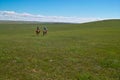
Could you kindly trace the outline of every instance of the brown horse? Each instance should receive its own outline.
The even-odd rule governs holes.
[[[40,31],[41,30],[36,30],[36,35],[39,35]]]
[[[47,34],[47,30],[43,30],[43,36]]]

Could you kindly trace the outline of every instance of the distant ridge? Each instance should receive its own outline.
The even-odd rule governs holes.
[[[83,23],[81,24],[92,23],[96,23],[101,22],[99,23],[104,22],[116,22],[120,21],[120,19],[108,19],[106,20],[102,20],[89,22]]]
[[[66,24],[66,22],[46,22],[32,21],[20,21],[6,20],[0,20],[0,24],[37,24],[41,23],[39,24],[44,23],[48,23],[52,24],[61,23]],[[84,24],[93,23],[97,23],[100,22],[98,23],[110,22],[108,23],[113,22],[120,22],[120,19],[110,19],[106,20],[102,20],[89,22],[83,23],[69,23],[70,24]],[[68,23],[67,23],[67,24],[68,24]]]
[[[46,22],[34,21],[19,21],[7,20],[0,20],[0,24],[39,24],[43,23],[56,24],[56,23],[60,24],[60,23],[64,24],[68,24],[67,22]],[[69,25],[70,24],[71,24],[70,22]],[[72,24],[73,24],[74,23],[72,23]]]
[[[7,20],[0,20],[0,24],[23,24],[27,23],[25,24],[36,23],[40,23],[42,22],[32,21],[19,21]]]

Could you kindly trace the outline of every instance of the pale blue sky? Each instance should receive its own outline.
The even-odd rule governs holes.
[[[0,11],[13,11],[19,13],[27,13],[35,15],[53,16],[57,16],[74,17],[91,18],[107,18],[116,19],[120,19],[120,0],[0,0]]]

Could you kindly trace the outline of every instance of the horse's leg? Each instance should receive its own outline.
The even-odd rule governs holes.
[[[38,35],[38,32],[36,30],[36,35]]]
[[[43,31],[43,36],[47,34],[47,31]]]
[[[43,36],[47,33],[44,31],[43,34]]]
[[[43,31],[43,35],[44,37],[44,33]]]

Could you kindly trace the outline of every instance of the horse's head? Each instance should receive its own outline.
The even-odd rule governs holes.
[[[39,34],[40,32],[40,30],[36,30],[36,34]]]

